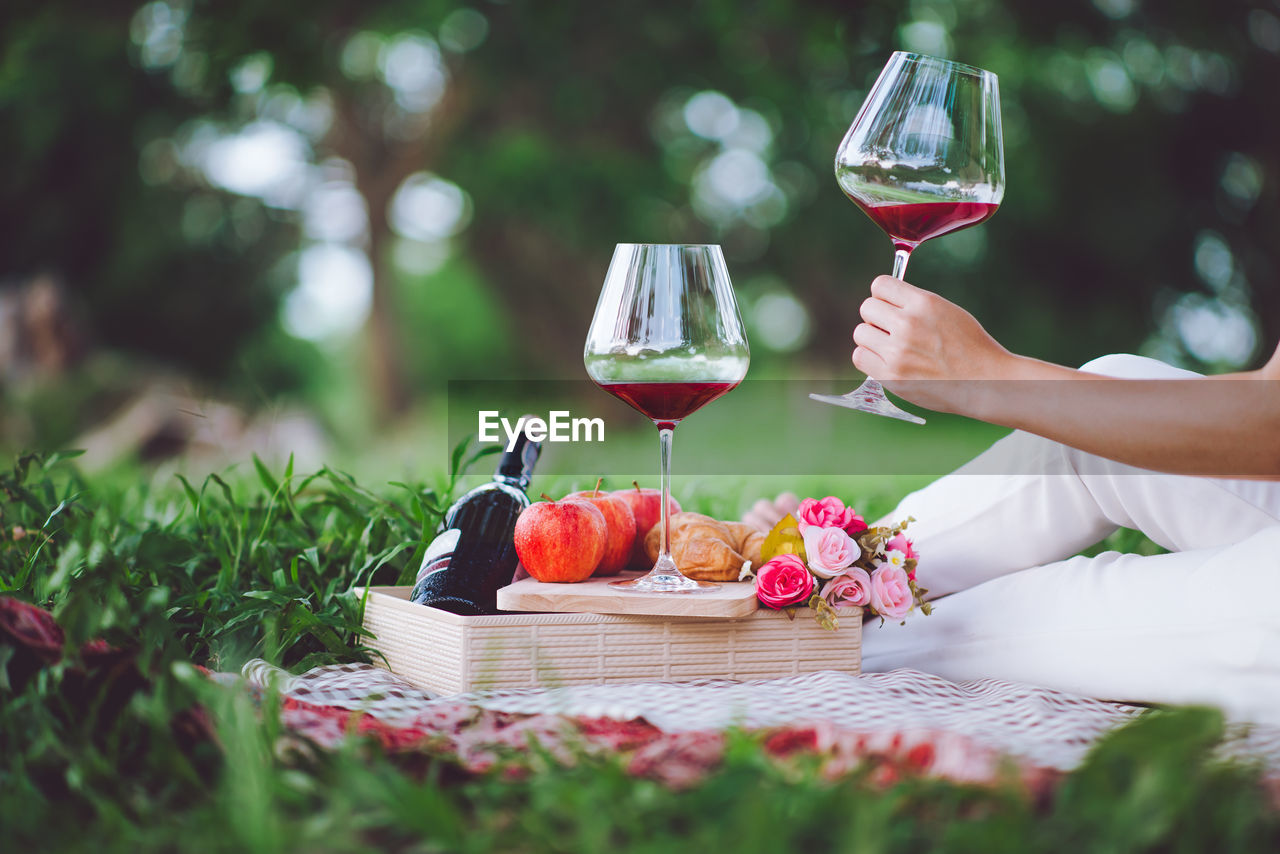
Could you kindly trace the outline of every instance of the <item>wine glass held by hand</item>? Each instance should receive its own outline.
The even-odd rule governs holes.
[[[748,346],[729,275],[719,245],[618,244],[608,270],[585,345],[584,358],[587,373],[597,385],[651,419],[660,432],[661,544],[658,560],[648,574],[636,579],[611,583],[612,587],[641,592],[685,593],[716,589],[719,585],[690,579],[681,574],[670,553],[668,516],[670,459],[673,430],[682,419],[740,384],[749,366]]]
[[[1004,193],[1003,150],[997,76],[981,69],[928,56],[898,52],[889,59],[836,152],[835,173],[840,188],[892,239],[895,255],[892,277],[902,280],[911,253],[926,240],[981,223],[994,214]],[[858,389],[843,396],[810,394],[816,400],[922,424],[925,420],[901,410],[886,398],[881,384],[870,377]]]

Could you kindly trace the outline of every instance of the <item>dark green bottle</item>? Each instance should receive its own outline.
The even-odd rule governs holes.
[[[497,590],[511,582],[518,563],[513,537],[514,528],[519,515],[530,503],[526,494],[541,447],[541,442],[531,442],[522,431],[512,448],[503,454],[492,481],[468,492],[456,501],[445,514],[441,530],[426,551],[411,597],[413,602],[463,615],[495,614]]]

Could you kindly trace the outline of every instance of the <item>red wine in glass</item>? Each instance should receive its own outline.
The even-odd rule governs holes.
[[[673,429],[677,423],[706,404],[732,390],[739,384],[732,382],[614,382],[596,382],[599,387],[626,403],[650,419],[661,429]]]
[[[892,276],[902,280],[911,252],[923,242],[983,222],[995,213],[1004,195],[1004,171],[998,81],[995,75],[982,69],[924,55],[896,52],[884,67],[837,150],[834,167],[838,185],[892,240],[895,256]],[[921,424],[925,420],[902,410],[888,400],[880,383],[871,378],[845,396],[810,394],[815,400]]]
[[[853,195],[849,197],[891,238],[896,249],[912,250],[924,241],[982,223],[996,212],[999,204],[980,202],[942,202],[866,204]]]
[[[671,244],[618,244],[609,267],[584,348],[584,365],[590,378],[604,390],[641,412],[657,426],[659,439],[661,535],[658,558],[650,572],[643,577],[609,583],[612,588],[630,592],[685,593],[714,590],[720,585],[683,576],[671,555],[668,519],[671,447],[675,426],[696,410],[736,387],[744,379],[749,363],[749,350],[729,275],[719,246]]]

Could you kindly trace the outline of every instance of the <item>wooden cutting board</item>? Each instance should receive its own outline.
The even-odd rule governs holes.
[[[718,590],[705,592],[664,594],[631,592],[610,588],[608,582],[636,577],[641,573],[624,573],[616,577],[594,578],[578,583],[545,583],[527,578],[500,589],[497,595],[497,608],[507,611],[543,612],[568,612],[733,619],[747,617],[757,610],[758,605],[753,582],[721,582]]]

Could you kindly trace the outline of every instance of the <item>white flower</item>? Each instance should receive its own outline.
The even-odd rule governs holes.
[[[886,552],[883,563],[905,570],[905,563],[907,559],[905,553],[899,550],[894,549]]]

